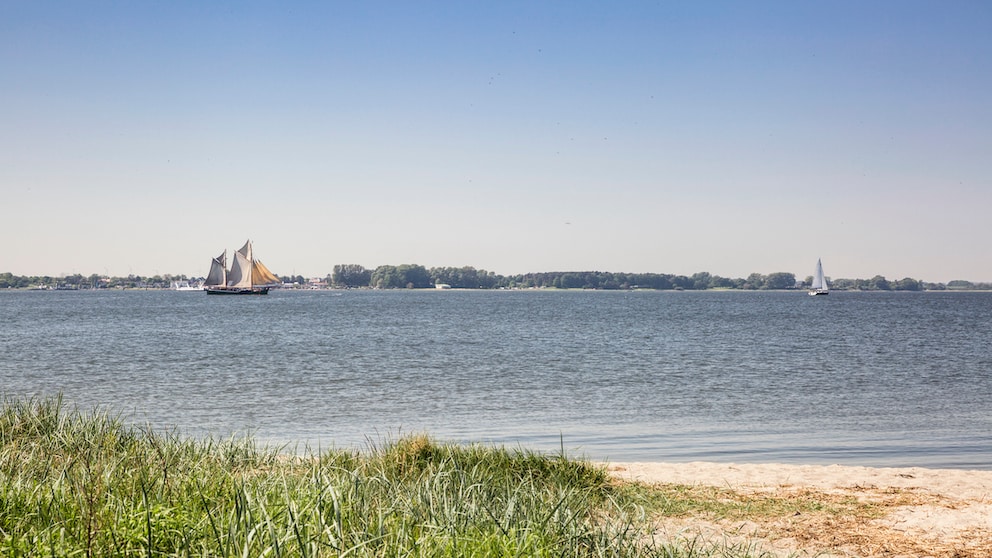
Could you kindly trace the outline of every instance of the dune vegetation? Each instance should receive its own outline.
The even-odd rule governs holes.
[[[695,541],[657,541],[652,538],[651,518],[662,506],[683,505],[640,485],[617,483],[602,466],[566,457],[477,445],[442,445],[425,436],[410,436],[359,452],[333,450],[300,456],[256,446],[252,439],[201,440],[135,426],[107,413],[67,409],[60,398],[37,400],[5,400],[0,415],[0,554],[7,556],[302,556],[665,556],[761,556],[752,547],[708,546]]]

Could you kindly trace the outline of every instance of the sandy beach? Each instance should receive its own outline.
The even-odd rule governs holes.
[[[822,502],[824,510],[782,513],[746,513],[732,517],[696,512],[658,520],[655,537],[669,539],[685,538],[736,544],[751,544],[772,556],[977,558],[992,556],[992,471],[944,470],[917,468],[885,468],[767,464],[727,464],[698,462],[690,463],[611,463],[606,466],[615,478],[660,486],[671,485],[719,490],[706,492],[720,499],[740,499],[746,508],[755,500],[783,502]]]

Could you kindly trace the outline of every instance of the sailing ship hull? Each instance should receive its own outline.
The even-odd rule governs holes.
[[[241,288],[215,287],[208,287],[205,290],[208,295],[268,295],[269,287]]]
[[[809,297],[810,296],[815,296],[828,295],[830,291],[824,290],[812,290],[808,292]]]

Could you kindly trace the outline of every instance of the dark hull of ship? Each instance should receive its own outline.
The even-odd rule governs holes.
[[[205,290],[208,295],[267,295],[270,287],[239,288],[217,287],[207,287]]]

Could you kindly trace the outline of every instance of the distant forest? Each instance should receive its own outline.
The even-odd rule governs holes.
[[[301,276],[280,276],[283,283],[297,287],[331,288],[424,289],[442,285],[464,289],[558,288],[563,289],[629,290],[636,289],[667,290],[696,290],[719,289],[760,290],[805,289],[813,281],[811,275],[798,280],[794,273],[778,272],[768,274],[752,273],[746,278],[725,278],[702,271],[690,276],[652,273],[582,272],[545,272],[506,276],[471,267],[426,267],[413,264],[380,266],[372,270],[356,264],[335,265],[332,273],[323,278],[307,279]],[[168,288],[176,281],[199,281],[203,278],[174,275],[111,277],[94,274],[87,276],[78,274],[61,277],[37,276],[16,276],[10,273],[0,273],[0,289],[17,288],[74,289],[127,288]],[[880,275],[867,279],[830,279],[831,290],[887,291],[960,290],[992,290],[992,283],[975,283],[959,279],[945,283],[932,283],[910,278],[890,281]]]
[[[804,289],[812,283],[812,275],[799,280],[794,273],[778,272],[768,274],[752,273],[746,278],[727,278],[701,271],[690,276],[652,273],[589,272],[545,272],[506,276],[470,267],[444,267],[426,268],[420,265],[380,266],[371,271],[360,265],[334,265],[333,273],[325,280],[330,286],[342,288],[431,288],[440,283],[455,288],[479,289],[523,288],[597,289],[602,290],[650,289],[657,290],[692,290],[725,289],[757,290]],[[830,279],[830,287],[837,290],[890,290],[911,291],[934,290],[991,290],[992,283],[973,283],[969,281],[958,280],[947,283],[931,283],[909,278],[891,281],[881,276],[876,276],[869,279]]]

